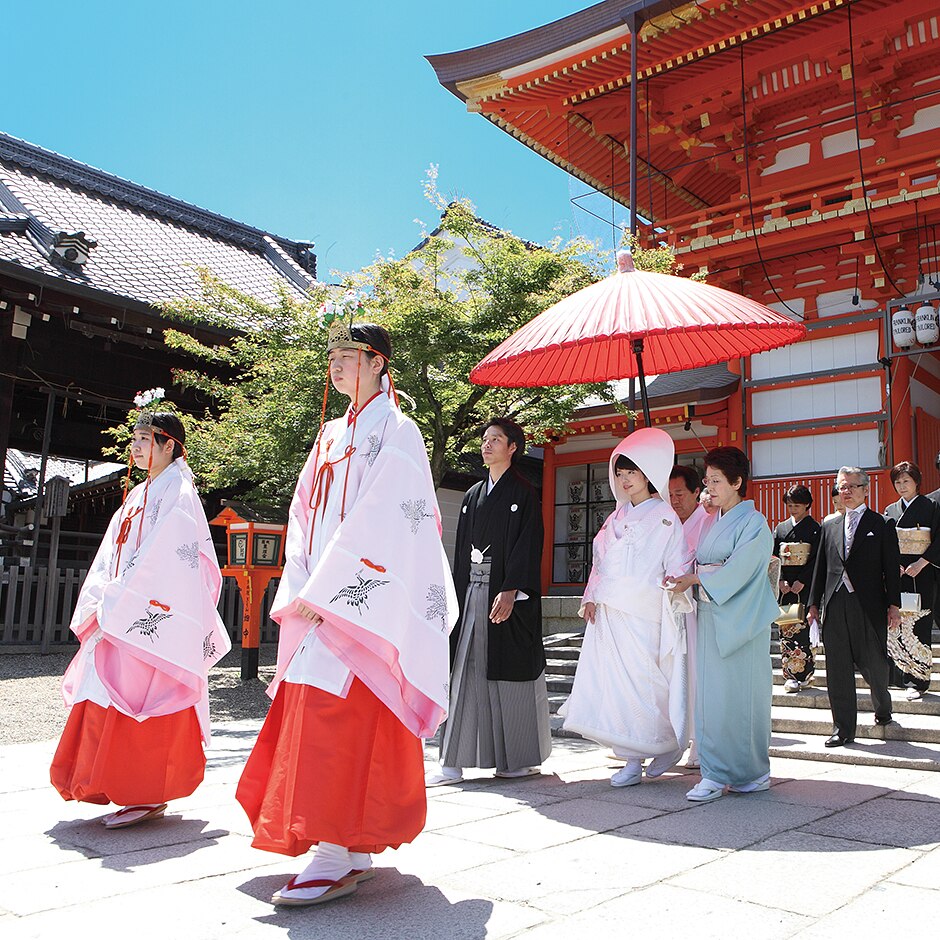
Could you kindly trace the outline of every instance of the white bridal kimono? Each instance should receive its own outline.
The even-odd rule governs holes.
[[[686,640],[682,613],[692,609],[686,594],[675,597],[660,586],[664,579],[685,573],[693,562],[680,521],[670,506],[655,496],[635,506],[625,502],[607,518],[593,542],[593,566],[582,602],[596,604],[595,622],[588,624],[571,695],[561,710],[566,728],[614,749],[617,756],[629,759],[664,755],[685,746],[688,739],[688,692],[686,666]]]

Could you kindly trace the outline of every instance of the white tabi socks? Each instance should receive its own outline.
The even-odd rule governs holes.
[[[316,903],[319,899],[326,900],[326,894],[339,896],[353,892],[357,883],[373,876],[371,855],[367,853],[354,853],[341,846],[326,842],[320,842],[310,864],[272,897],[275,903],[302,904]],[[309,885],[309,882],[334,882],[330,884]]]

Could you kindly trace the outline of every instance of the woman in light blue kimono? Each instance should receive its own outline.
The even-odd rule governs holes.
[[[686,796],[692,802],[707,802],[723,796],[726,787],[735,792],[752,792],[768,789],[772,688],[772,668],[770,656],[770,628],[779,611],[767,574],[774,541],[766,520],[755,508],[753,501],[744,499],[750,466],[745,454],[735,447],[721,447],[709,452],[705,460],[705,484],[718,511],[703,529],[696,553],[697,571],[676,580],[677,591],[695,584],[698,606],[697,686],[695,720],[702,779]]]

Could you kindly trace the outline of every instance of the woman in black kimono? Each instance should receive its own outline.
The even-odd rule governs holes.
[[[780,588],[779,604],[807,603],[820,536],[820,526],[811,515],[812,495],[805,486],[796,485],[789,488],[784,495],[784,501],[790,517],[774,529],[774,555],[781,559]],[[804,622],[779,626],[782,669],[785,680],[784,689],[788,692],[797,692],[811,683],[816,667],[809,634],[809,627],[804,618]],[[805,563],[800,565],[788,564],[786,557],[781,556],[781,545],[785,543],[806,543],[810,545],[809,555]]]
[[[915,464],[906,461],[898,464],[890,471],[890,478],[900,498],[885,509],[885,518],[896,526],[901,543],[902,593],[919,593],[921,609],[929,612],[913,622],[913,635],[919,643],[913,642],[903,626],[900,637],[889,637],[889,652],[895,661],[892,667],[890,685],[908,688],[908,700],[917,700],[929,687],[932,663],[931,638],[933,617],[930,613],[937,601],[937,565],[940,561],[940,505],[919,492],[922,479],[921,471]],[[904,553],[905,530],[929,530],[929,544],[922,553]]]

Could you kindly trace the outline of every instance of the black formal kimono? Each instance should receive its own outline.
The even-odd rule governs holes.
[[[845,516],[835,513],[824,520],[809,599],[811,605],[821,609],[823,637],[826,652],[827,686],[835,732],[846,740],[854,739],[857,721],[856,665],[869,686],[876,720],[883,724],[891,719],[892,703],[888,689],[889,661],[887,654],[887,607],[900,605],[900,558],[896,530],[879,514],[866,508],[859,519],[849,551],[845,550]],[[851,593],[843,583],[847,576],[853,588]]]
[[[774,531],[774,555],[780,557],[780,547],[782,543],[801,542],[809,544],[811,548],[807,563],[803,565],[781,565],[780,581],[789,583],[800,582],[804,585],[799,595],[794,592],[782,593],[779,599],[781,605],[797,603],[807,604],[813,575],[820,534],[820,524],[808,515],[795,524],[790,518],[779,524]],[[815,669],[815,660],[810,641],[808,623],[804,622],[779,627],[782,671],[785,679],[806,683],[812,679]]]
[[[936,611],[937,577],[937,565],[940,561],[940,506],[928,497],[919,494],[906,507],[901,499],[887,507],[884,514],[886,519],[898,529],[922,527],[931,530],[931,545],[922,555],[900,554],[901,564],[905,568],[922,557],[928,561],[927,567],[914,578],[904,574],[901,579],[901,591],[905,593],[919,593],[921,598],[921,608],[927,611]],[[931,641],[933,614],[928,612],[912,624],[913,634],[926,650],[918,657],[901,636],[896,650],[892,650],[896,658],[903,659],[913,654],[919,674],[914,674],[899,667],[897,663],[892,665],[890,685],[913,687],[922,693],[928,689],[930,682],[930,669],[932,664]]]
[[[495,767],[499,773],[538,766],[550,754],[551,746],[541,622],[541,559],[543,532],[540,502],[532,486],[510,467],[491,488],[489,478],[475,485],[466,493],[461,507],[456,537],[454,580],[461,611],[458,627],[451,634],[452,670],[449,715],[442,738],[441,762],[444,767]],[[490,622],[489,613],[496,595],[504,591],[517,592],[511,616],[503,623]]]

